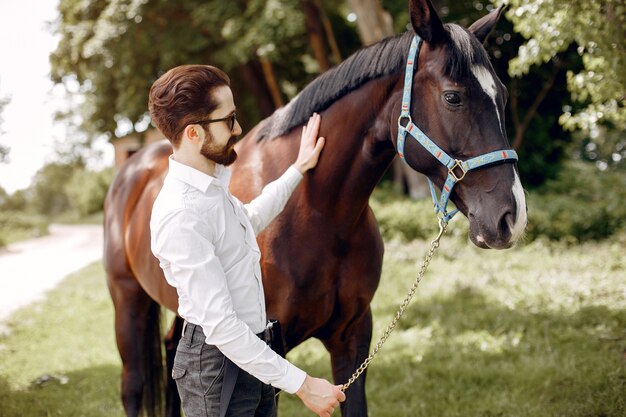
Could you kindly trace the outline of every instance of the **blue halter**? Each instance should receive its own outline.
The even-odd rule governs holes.
[[[517,161],[518,157],[515,151],[510,149],[493,151],[464,161],[454,159],[439,147],[420,130],[412,121],[410,114],[410,107],[414,66],[416,59],[416,55],[421,43],[421,38],[416,34],[412,42],[408,56],[405,77],[401,113],[398,119],[397,152],[404,161],[404,145],[407,132],[449,170],[438,202],[433,182],[428,178],[428,182],[434,204],[434,208],[437,215],[441,214],[441,219],[446,223],[460,210],[456,209],[449,213],[446,210],[450,195],[455,184],[463,179],[468,171],[500,161],[506,161],[510,160]],[[405,127],[401,123],[403,119],[409,120]]]

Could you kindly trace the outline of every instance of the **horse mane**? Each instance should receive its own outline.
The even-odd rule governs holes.
[[[265,138],[272,139],[285,134],[293,128],[306,122],[313,112],[320,112],[342,97],[358,88],[368,81],[393,73],[404,66],[414,32],[410,30],[403,34],[390,37],[379,42],[357,51],[343,62],[320,75],[310,83],[295,97],[286,105],[276,110],[269,118],[264,121],[258,136],[259,141]]]
[[[329,107],[332,103],[371,80],[391,74],[404,67],[410,44],[415,34],[411,28],[405,33],[386,38],[379,42],[357,51],[343,62],[320,75],[310,83],[286,105],[278,109],[268,118],[263,121],[256,140],[271,139],[287,134],[292,128],[304,124],[313,113],[322,111]],[[445,24],[449,36],[447,43],[448,55],[444,70],[447,76],[456,81],[470,76],[471,65],[489,65],[489,57],[479,41],[462,27],[454,24]]]

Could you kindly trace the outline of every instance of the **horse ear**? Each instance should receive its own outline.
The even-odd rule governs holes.
[[[480,42],[484,44],[495,26],[501,15],[505,7],[507,6],[503,3],[495,10],[489,13],[481,18],[475,22],[468,28],[469,32],[473,33],[477,37]]]
[[[443,25],[430,0],[409,0],[409,7],[411,22],[413,28],[416,34],[420,36],[424,41],[430,44],[437,44],[443,42],[446,38],[446,34]]]

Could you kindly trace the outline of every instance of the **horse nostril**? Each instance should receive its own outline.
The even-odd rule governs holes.
[[[508,211],[501,217],[498,227],[499,226],[498,230],[503,234],[508,231],[509,233],[512,231],[514,223],[514,217],[512,213]]]

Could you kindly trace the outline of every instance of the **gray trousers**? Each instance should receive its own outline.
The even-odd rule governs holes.
[[[205,343],[205,338],[201,327],[190,323],[185,324],[183,336],[179,342],[173,366],[172,376],[176,383],[181,399],[184,412],[186,417],[276,417],[275,388],[260,381],[246,372],[240,369],[221,353],[216,347]]]

